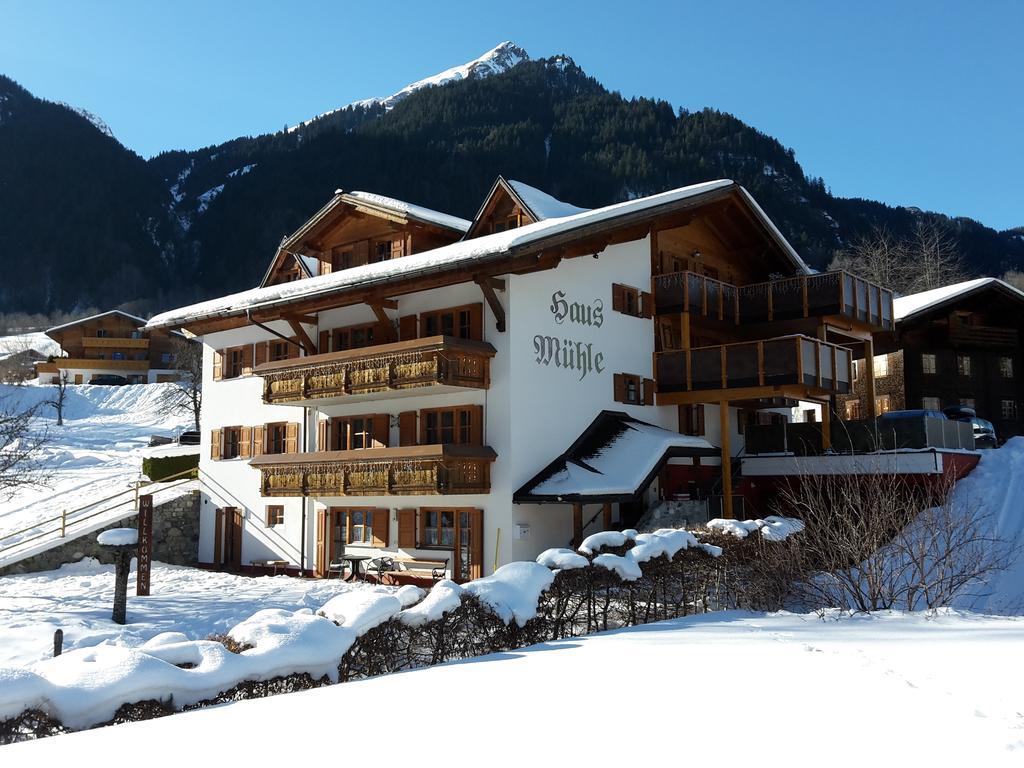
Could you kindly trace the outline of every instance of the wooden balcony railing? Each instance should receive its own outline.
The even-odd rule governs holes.
[[[151,367],[148,359],[142,360],[99,359],[93,358],[74,358],[56,357],[53,362],[54,366],[64,369],[124,370],[133,371],[147,371]]]
[[[490,493],[490,465],[497,456],[490,447],[458,445],[428,445],[396,448],[379,448],[362,450],[322,451],[300,454],[261,455],[251,460],[251,465],[261,470],[261,495],[266,496],[292,496],[315,497],[480,494]]]
[[[862,322],[880,330],[890,330],[894,327],[893,292],[844,272],[839,271],[810,275],[803,275],[741,286],[735,286],[691,272],[678,272],[655,277],[655,302],[657,315],[687,312],[737,325],[837,315]]]
[[[82,343],[85,348],[113,348],[136,349],[148,349],[150,341],[148,338],[106,337],[89,337],[87,336],[82,338]]]
[[[494,347],[487,343],[444,336],[436,336],[352,350],[321,354],[262,364],[254,372],[264,379],[263,402],[273,404],[296,404],[355,395],[363,395],[422,387],[445,386],[485,389],[489,387],[489,360],[495,353]]]
[[[697,348],[686,350],[661,352],[656,355],[656,378],[659,393],[706,391],[788,385],[799,385],[821,392],[844,394],[851,391],[852,353],[850,349],[806,336],[795,335],[771,339]]]

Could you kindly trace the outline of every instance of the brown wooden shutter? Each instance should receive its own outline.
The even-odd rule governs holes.
[[[325,575],[328,567],[326,552],[326,544],[328,540],[328,513],[326,509],[317,509],[316,530],[315,561],[316,572],[321,576]]]
[[[648,292],[641,292],[640,303],[641,316],[648,319],[653,317],[654,313],[654,304],[652,294]]]
[[[330,351],[329,347],[330,343],[330,332],[326,330],[319,332],[319,338],[318,353],[324,353]]]
[[[222,430],[216,429],[211,431],[211,458],[214,460],[220,460],[222,456]]]
[[[222,565],[223,561],[223,533],[225,525],[225,510],[221,508],[216,508],[215,513],[214,548],[213,563],[216,567]]]
[[[465,569],[469,580],[476,579],[482,577],[483,549],[483,511],[479,509],[463,509],[455,511],[455,538],[456,542],[462,541],[462,514],[465,513],[468,519],[469,532],[469,540],[468,563],[463,562],[464,555],[460,547],[456,547],[452,570],[453,579],[464,582],[463,573]]]
[[[271,505],[267,505],[265,508],[265,512],[264,523],[265,527],[271,527]]]
[[[399,447],[412,446],[417,444],[416,425],[417,414],[415,410],[399,413]]]
[[[286,423],[285,453],[298,453],[298,439],[299,423]]]
[[[300,357],[304,351],[302,344],[298,336],[294,336],[290,338],[290,343],[287,344],[287,359],[291,359]]]
[[[322,419],[318,421],[317,430],[317,450],[322,451],[330,450],[329,443],[329,431],[330,423],[329,419]]]
[[[247,426],[240,427],[240,433],[239,458],[249,458],[252,454],[252,428]]]
[[[470,436],[471,444],[478,446],[483,445],[483,405],[475,405],[468,408],[470,415]]]
[[[330,274],[333,270],[333,266],[329,252],[325,258],[321,258],[319,261],[319,274],[321,275]]]
[[[401,238],[397,238],[391,241],[391,259],[399,258],[405,255],[405,240],[403,235]]]
[[[421,508],[418,513],[418,535],[417,546],[421,546],[426,540],[426,534],[425,536],[427,515],[426,511]]]
[[[390,417],[388,414],[375,414],[373,417],[373,433],[374,447],[389,447]]]
[[[413,549],[417,548],[416,508],[411,509],[400,509],[397,514],[398,518],[398,540],[397,545],[399,549]]]
[[[259,425],[252,428],[252,450],[251,455],[255,457],[263,454],[265,450],[265,425]]]
[[[613,384],[614,402],[626,402],[626,391],[625,374],[617,373],[613,377]]]
[[[371,542],[373,546],[380,548],[387,548],[390,542],[389,529],[390,509],[375,509],[371,511],[372,529],[372,537]]]
[[[400,340],[404,341],[417,338],[418,324],[418,315],[407,315],[399,318],[399,328]]]
[[[213,364],[213,380],[222,380],[223,376],[223,368],[224,350],[215,350]]]
[[[695,435],[705,435],[705,407],[701,404],[697,404],[693,406],[694,422],[696,429]]]
[[[646,406],[653,405],[655,404],[655,380],[645,378],[642,382],[642,404]]]
[[[247,344],[242,348],[243,352],[242,375],[251,375],[253,366],[253,344]]]
[[[483,313],[482,304],[477,303],[470,307],[470,338],[474,340],[483,340]]]
[[[625,304],[624,293],[624,286],[617,284],[612,284],[612,307],[613,311],[623,312]]]
[[[272,342],[266,341],[264,342],[260,342],[255,345],[255,365],[258,366],[266,362],[269,358],[269,347]]]

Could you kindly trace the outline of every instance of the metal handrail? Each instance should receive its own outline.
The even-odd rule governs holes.
[[[69,511],[65,510],[60,515],[45,519],[25,528],[0,536],[0,541],[6,540],[27,532],[35,530],[50,523],[59,522],[59,526],[46,530],[26,539],[21,539],[5,546],[0,546],[0,555],[57,532],[60,532],[60,538],[66,538],[67,531],[70,526],[79,525],[98,516],[112,511],[125,504],[136,504],[138,491],[150,486],[164,483],[177,477],[181,479],[165,488],[173,488],[184,484],[195,478],[182,476],[196,472],[198,468],[190,468],[156,481],[139,481],[136,486]],[[132,498],[124,500],[113,505],[73,519],[68,519],[73,515],[80,513],[130,493],[134,494]]]

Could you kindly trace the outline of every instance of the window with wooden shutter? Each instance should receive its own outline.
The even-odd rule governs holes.
[[[399,447],[412,446],[417,444],[417,415],[416,411],[407,411],[399,414]]]
[[[245,426],[240,428],[239,445],[239,452],[238,454],[240,458],[249,458],[252,454],[252,431],[251,427]]]
[[[624,286],[619,284],[612,284],[612,307],[613,311],[622,312],[624,305]]]
[[[399,318],[399,328],[400,340],[404,341],[417,338],[418,325],[418,315],[407,315]]]
[[[213,369],[213,380],[220,380],[223,378],[224,360],[224,350],[214,350]]]
[[[640,304],[641,310],[641,317],[648,319],[653,318],[654,314],[654,303],[652,294],[648,292],[642,292]]]
[[[642,403],[642,379],[638,375],[622,373],[623,374],[614,374],[613,379],[614,401],[626,404],[638,405]]]
[[[640,291],[636,288],[620,284],[613,284],[612,289],[612,306],[613,310],[630,316],[639,317],[643,315],[643,309]]]
[[[655,380],[646,378],[642,382],[642,404],[646,406],[653,406],[655,403],[655,388],[656,390]]]
[[[390,434],[390,416],[387,414],[374,414],[373,419],[372,430],[374,442],[373,447],[388,447]]]
[[[679,433],[694,436],[701,436],[705,434],[705,427],[704,406],[701,404],[679,406]]]
[[[219,429],[214,429],[211,433],[211,459],[216,460],[220,460],[222,456],[222,431]]]
[[[220,442],[220,459],[230,459],[239,458],[242,454],[242,427],[236,426],[224,427],[220,430],[221,435]]]
[[[329,433],[330,421],[327,419],[318,420],[317,429],[317,450],[322,451],[332,450],[329,443]]]
[[[247,344],[242,349],[242,370],[241,375],[251,375],[253,366],[253,345]]]
[[[424,313],[420,315],[420,337],[445,336],[477,340],[483,340],[483,327],[482,304],[478,303]]]
[[[260,342],[255,345],[255,365],[258,366],[268,361],[268,349],[270,342]]]
[[[298,453],[298,439],[299,423],[288,423],[286,426],[285,453]]]
[[[272,527],[284,524],[284,505],[268,505],[265,509],[265,527]]]
[[[399,549],[404,549],[408,550],[417,548],[418,543],[417,538],[417,509],[400,509],[397,514],[398,518],[398,540],[397,545]]]
[[[389,529],[390,511],[387,509],[375,509],[371,512],[372,517],[371,542],[373,546],[381,548],[387,548],[390,542]]]
[[[265,443],[265,429],[264,425],[259,425],[252,428],[252,448],[251,455],[254,457],[262,455],[264,453]]]
[[[420,443],[426,445],[463,444],[481,445],[483,432],[483,406],[456,406],[448,408],[424,409],[420,412]]]

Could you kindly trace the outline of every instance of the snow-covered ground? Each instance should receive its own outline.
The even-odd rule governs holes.
[[[128,623],[122,627],[111,622],[114,581],[114,568],[89,559],[55,571],[0,577],[0,667],[21,667],[51,656],[54,630],[63,629],[65,650],[86,647],[109,641],[132,648],[167,630],[184,633],[189,639],[203,639],[212,634],[222,634],[261,609],[272,608],[295,610],[302,608],[318,609],[335,595],[356,588],[338,580],[315,580],[286,577],[246,577],[157,563],[153,565],[150,597],[134,596],[135,571],[129,576]]]
[[[331,761],[516,765],[670,765],[705,759],[711,765],[885,765],[974,766],[1020,765],[1024,749],[1024,668],[1019,659],[1024,642],[1024,620],[945,612],[935,615],[888,613],[823,620],[813,615],[724,612],[568,640],[422,670],[196,711],[154,720],[87,731],[4,747],[2,756],[11,764],[97,764],[111,754],[136,754],[149,766],[179,766],[195,760],[266,764],[294,763],[304,733],[330,746]]]
[[[64,426],[57,427],[54,408],[43,404],[34,428],[47,430],[48,440],[42,450],[41,461],[51,473],[44,487],[21,489],[12,499],[0,500],[0,550],[34,536],[37,531],[52,527],[52,523],[12,537],[4,536],[60,514],[62,510],[80,509],[129,488],[129,483],[138,479],[151,434],[173,436],[190,427],[188,416],[169,412],[164,403],[165,391],[176,384],[149,384],[119,387],[74,385],[67,388]],[[28,386],[0,385],[0,400],[6,408],[17,410],[53,400],[56,387],[50,385]],[[0,565],[10,560],[14,552],[0,553]],[[115,510],[108,517],[115,519],[124,512]],[[94,522],[100,526],[106,518],[98,516]]]

